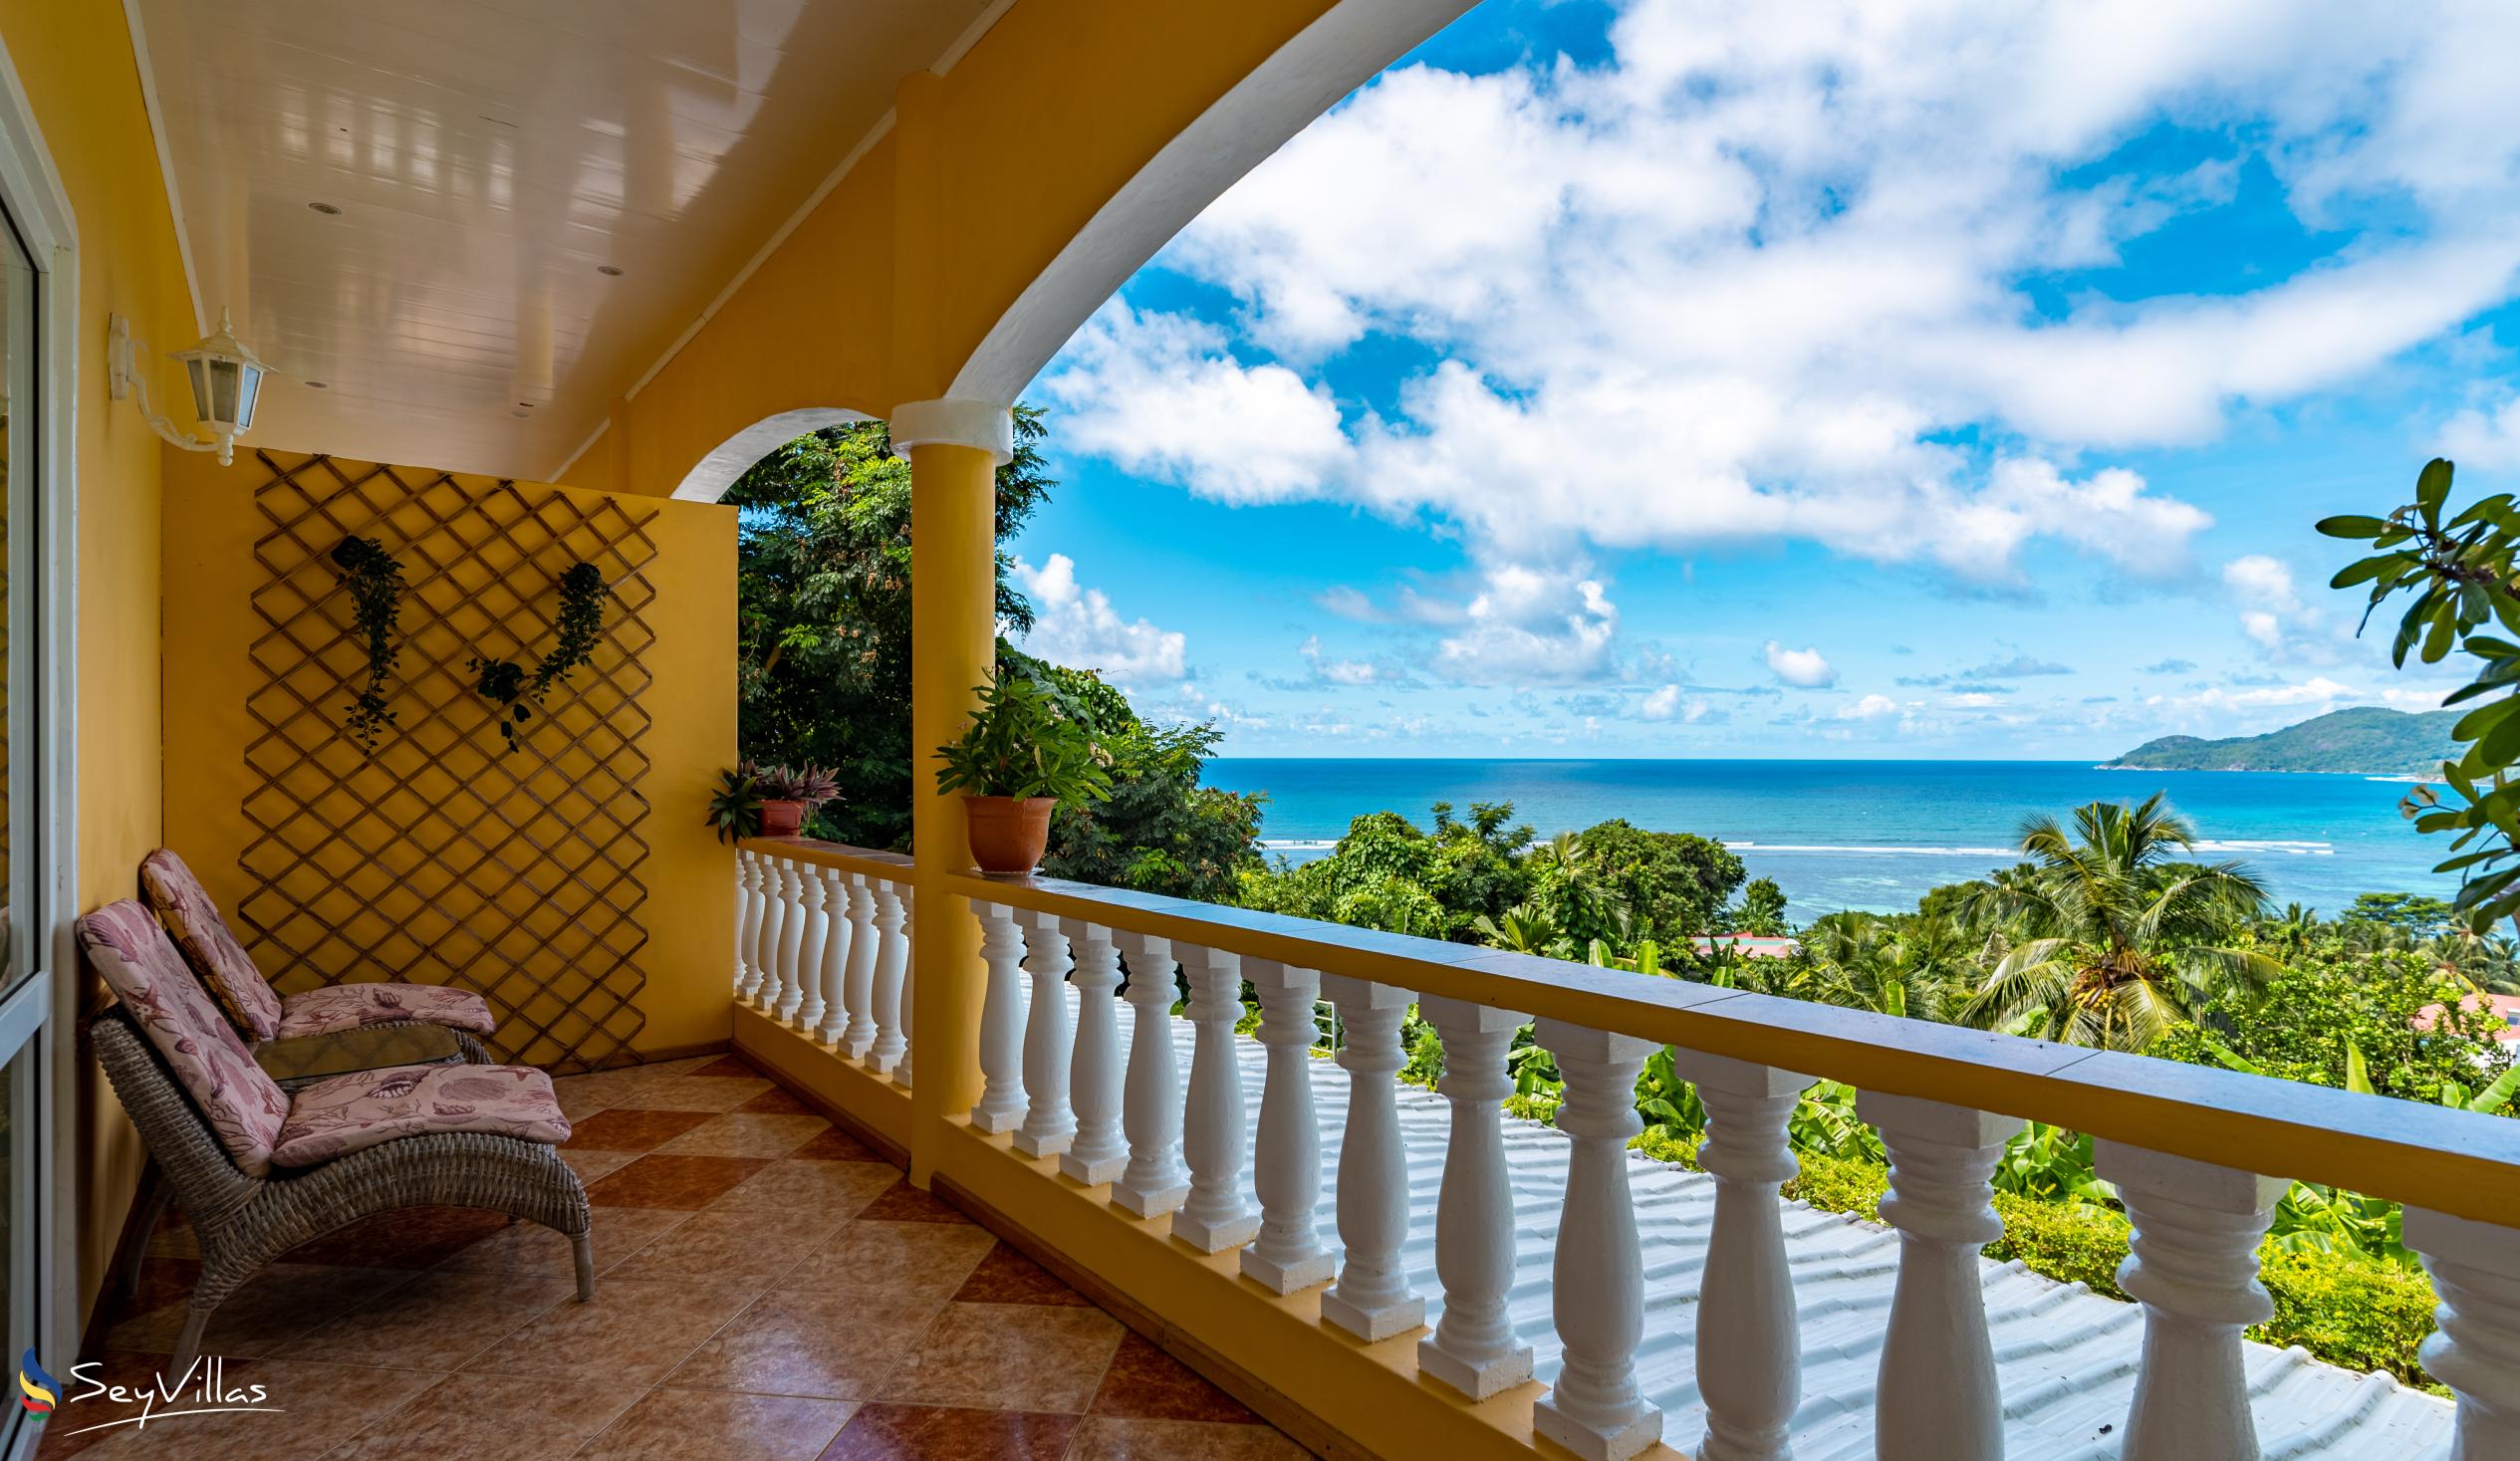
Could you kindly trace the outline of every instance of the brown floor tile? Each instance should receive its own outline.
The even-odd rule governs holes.
[[[789,1154],[792,1158],[868,1162],[885,1162],[886,1158],[852,1134],[836,1127],[820,1134],[804,1146]]]
[[[820,1461],[968,1461],[984,1457],[1000,1461],[1059,1461],[1079,1424],[1075,1416],[882,1404],[862,1406],[823,1455]]]
[[[740,1283],[749,1280],[762,1287],[797,1265],[848,1219],[843,1212],[789,1207],[736,1210],[714,1207],[694,1215],[626,1260],[614,1272],[625,1280],[709,1280]]]
[[[1309,1454],[1275,1429],[1257,1425],[1212,1424],[1182,1421],[1091,1417],[1076,1432],[1065,1461],[1303,1461]]]
[[[472,1245],[445,1260],[437,1272],[502,1273],[569,1280],[574,1288],[574,1253],[570,1238],[541,1224],[521,1221],[499,1233]],[[688,1219],[688,1211],[599,1205],[591,1209],[593,1247],[599,1276]]]
[[[414,1277],[405,1271],[275,1263],[253,1277],[214,1312],[203,1339],[204,1350],[237,1359],[267,1354],[288,1341]],[[185,1321],[188,1305],[180,1299],[141,1313],[113,1327],[106,1341],[113,1348],[170,1354]]]
[[[566,1149],[645,1152],[712,1119],[709,1113],[700,1111],[638,1109],[614,1107],[572,1123],[572,1135],[564,1145]]]
[[[117,1318],[144,1314],[188,1299],[203,1266],[193,1257],[152,1256],[144,1257],[139,1273],[139,1280],[131,1300],[118,1305]],[[114,1297],[110,1292],[105,1297],[110,1303]]]
[[[670,1386],[845,1399],[863,1398],[891,1375],[913,1349],[938,1311],[934,1303],[909,1300],[872,1306],[864,1295],[777,1291],[763,1295],[738,1318],[707,1339],[667,1379]]]
[[[755,1292],[747,1287],[720,1282],[633,1282],[609,1278],[599,1284],[595,1300],[583,1304],[569,1299],[470,1361],[466,1372],[541,1376],[574,1382],[631,1381],[643,1385],[656,1383],[721,1327],[743,1311]]]
[[[752,1098],[737,1108],[738,1112],[759,1113],[820,1114],[816,1109],[785,1089],[774,1089]]]
[[[976,1225],[872,1221],[860,1219],[839,1230],[829,1241],[788,1272],[778,1285],[783,1291],[847,1293],[945,1302],[963,1285],[996,1244],[994,1237]]]
[[[1093,1398],[1119,1342],[1124,1327],[1101,1311],[1017,1305],[948,1304],[911,1353],[881,1387],[881,1398],[908,1403],[958,1405],[1032,1411],[1082,1412]]]
[[[574,1281],[499,1273],[452,1273],[440,1271],[424,1274],[279,1347],[279,1357],[448,1372],[574,1293]]]
[[[646,1387],[632,1381],[592,1379],[561,1386],[533,1377],[470,1373],[445,1376],[399,1411],[380,1420],[327,1461],[554,1461],[574,1454],[632,1404]]]
[[[789,1159],[772,1162],[712,1204],[713,1210],[741,1210],[806,1206],[845,1217],[855,1216],[863,1207],[890,1187],[898,1171],[880,1163]]]
[[[930,1193],[912,1186],[904,1176],[859,1214],[862,1219],[895,1221],[916,1221],[963,1224],[971,1221],[964,1214]]]
[[[1259,1416],[1137,1333],[1130,1332],[1124,1338],[1089,1408],[1095,1415],[1204,1422],[1257,1424]]]
[[[265,1404],[283,1412],[248,1411],[163,1417],[144,1427],[124,1426],[110,1438],[80,1453],[86,1461],[121,1461],[125,1458],[166,1458],[170,1461],[265,1461],[322,1456],[440,1378],[425,1372],[267,1359],[229,1361],[220,1374],[229,1393],[259,1384],[266,1389]],[[158,1410],[191,1407],[159,1405]]]
[[[953,1296],[957,1302],[1024,1304],[1092,1308],[1094,1303],[1011,1246],[999,1242]],[[946,1225],[925,1225],[945,1231]]]
[[[728,1055],[719,1058],[689,1073],[694,1076],[713,1077],[729,1077],[741,1079],[759,1078],[764,1074],[738,1056]]]
[[[857,1407],[850,1402],[701,1390],[652,1388],[579,1454],[580,1461],[814,1461]]]
[[[649,1154],[606,1176],[587,1188],[591,1204],[695,1210],[705,1207],[768,1164],[765,1160],[707,1156]]]
[[[638,1159],[644,1153],[626,1151],[596,1150],[573,1150],[564,1148],[559,1150],[560,1157],[578,1176],[582,1184],[590,1185],[619,1168]]]
[[[625,1108],[695,1110],[711,1112],[727,1112],[773,1088],[769,1081],[754,1078],[694,1077],[645,1078],[630,1085],[627,1093],[612,1103]]]
[[[686,1057],[668,1061],[646,1062],[635,1066],[624,1068],[645,1077],[654,1078],[693,1075],[729,1057],[721,1054]]]
[[[554,1090],[563,1111],[572,1121],[614,1106],[640,1087],[640,1077],[636,1071],[625,1069],[592,1074],[554,1078]]]
[[[662,1154],[695,1154],[774,1159],[786,1156],[831,1126],[822,1116],[812,1114],[732,1112],[718,1115],[660,1144],[656,1149]]]
[[[426,1207],[384,1212],[354,1222],[292,1250],[282,1261],[352,1267],[421,1269],[433,1267],[453,1253],[506,1227],[508,1215],[482,1208]]]

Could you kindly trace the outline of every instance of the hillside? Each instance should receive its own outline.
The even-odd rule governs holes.
[[[2417,714],[2374,707],[2339,710],[2265,735],[2211,740],[2190,736],[2171,736],[2150,741],[2103,765],[2104,769],[2222,770],[2352,773],[2371,775],[2436,775],[2441,762],[2451,757],[2454,747],[2450,733],[2461,712],[2445,710]]]

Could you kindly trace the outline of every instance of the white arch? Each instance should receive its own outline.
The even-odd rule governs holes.
[[[717,502],[744,472],[782,445],[799,436],[826,427],[876,419],[864,413],[838,407],[811,407],[775,413],[734,434],[695,464],[670,495],[677,501]]]
[[[1345,0],[1291,40],[1174,137],[1102,206],[995,324],[956,376],[947,395],[1009,404],[1086,321],[1154,253],[1221,193],[1348,94],[1471,7],[1475,0]]]

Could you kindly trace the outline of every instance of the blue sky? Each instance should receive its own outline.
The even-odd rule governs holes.
[[[2452,454],[2465,491],[2508,489],[2520,475],[2520,6],[2287,3],[1813,4],[1490,0],[1360,91],[1221,198],[1074,339],[1027,395],[1050,410],[1058,494],[1012,546],[1043,618],[1031,648],[1109,674],[1146,710],[1216,720],[1230,755],[2097,758],[2162,733],[2247,734],[2352,703],[2428,707],[2452,681],[2394,670],[2326,580],[2345,556],[2309,531],[2318,516],[2396,504],[2426,456]]]

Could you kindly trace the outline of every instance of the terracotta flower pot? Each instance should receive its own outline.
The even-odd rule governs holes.
[[[964,797],[971,850],[979,870],[989,873],[1033,873],[1047,849],[1054,798]]]
[[[799,834],[806,811],[805,803],[793,800],[765,800],[762,805],[760,832],[762,836],[771,838],[792,837]]]

